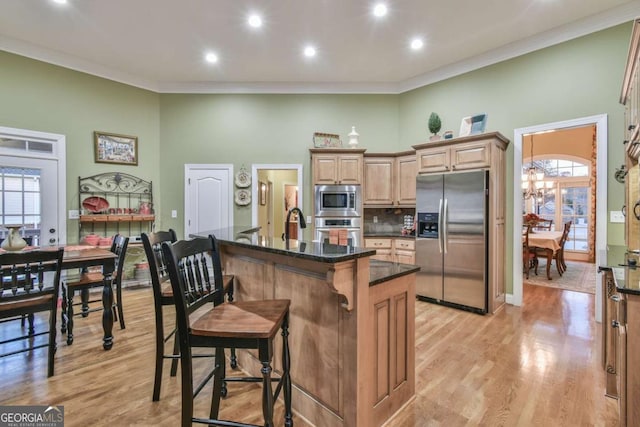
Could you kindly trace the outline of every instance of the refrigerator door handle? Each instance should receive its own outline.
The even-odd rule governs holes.
[[[443,253],[442,232],[443,204],[443,199],[440,199],[439,203],[438,216],[438,239],[439,253]]]
[[[442,230],[444,253],[446,254],[448,251],[448,201],[445,197],[444,202],[444,209],[442,221]]]

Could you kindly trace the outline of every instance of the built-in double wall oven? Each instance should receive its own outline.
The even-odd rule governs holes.
[[[361,189],[359,185],[315,185],[315,240],[322,242],[329,238],[331,230],[340,229],[346,230],[349,243],[352,246],[360,246],[361,242]]]

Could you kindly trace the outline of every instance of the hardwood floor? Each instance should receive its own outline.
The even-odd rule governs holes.
[[[523,308],[508,306],[497,314],[484,316],[418,301],[416,305],[416,398],[387,424],[394,427],[427,426],[617,426],[616,400],[604,397],[604,374],[600,366],[600,325],[593,321],[593,295],[525,285]],[[46,379],[46,349],[0,359],[0,405],[44,404],[65,406],[65,426],[145,426],[149,425],[178,426],[180,410],[179,376],[170,379],[167,361],[160,402],[151,402],[154,359],[154,317],[151,289],[124,290],[127,329],[114,328],[115,343],[112,351],[103,351],[100,312],[76,320],[74,345],[68,347],[59,333],[54,377]],[[246,422],[261,423],[261,390],[258,385],[234,383],[229,385],[229,397],[223,401],[221,416]],[[209,397],[208,386],[196,400],[196,414],[208,414]],[[0,325],[0,340],[14,328],[20,328],[20,321]],[[207,366],[208,360],[199,359],[197,366],[201,374]],[[295,427],[309,426],[300,417],[294,416]],[[277,425],[282,425],[282,406],[276,409]],[[305,355],[292,355],[292,363]],[[167,321],[173,313],[166,313]],[[40,325],[47,319],[39,318]]]

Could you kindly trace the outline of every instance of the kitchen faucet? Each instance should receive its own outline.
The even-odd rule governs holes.
[[[290,218],[293,212],[297,212],[298,214],[300,226],[302,229],[306,228],[306,222],[304,218],[303,212],[297,207],[293,207],[288,211],[286,219],[285,228],[285,232],[283,233],[282,238],[284,241],[288,242],[289,238],[289,234]]]

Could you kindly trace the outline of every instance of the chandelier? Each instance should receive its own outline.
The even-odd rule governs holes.
[[[535,198],[541,202],[543,198],[545,189],[550,189],[553,185],[552,181],[544,182],[544,171],[536,169],[533,159],[533,134],[531,134],[530,155],[530,166],[526,172],[522,174],[522,185],[523,199]]]

